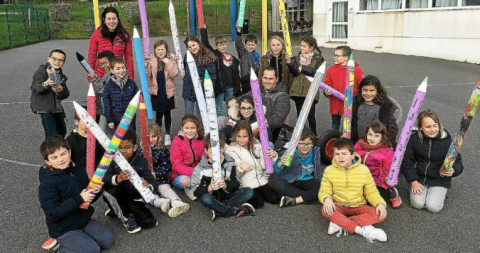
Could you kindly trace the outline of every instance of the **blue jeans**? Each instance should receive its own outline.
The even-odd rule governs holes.
[[[42,120],[42,124],[44,129],[45,134],[45,138],[56,135],[61,135],[59,136],[65,137],[67,130],[65,122],[65,113],[61,112],[63,113],[41,113],[40,115]]]
[[[213,210],[223,216],[228,217],[232,216],[236,214],[237,207],[245,203],[251,199],[254,193],[252,189],[247,187],[248,188],[241,188],[237,191],[229,194],[229,199],[222,201],[217,200],[211,193],[204,194],[201,198],[201,203],[205,206]]]
[[[340,130],[341,119],[342,115],[331,115],[332,121],[332,129],[339,130]]]
[[[227,102],[234,98],[233,95],[233,87],[229,86],[231,87],[227,87],[225,92],[221,93],[216,96],[216,108],[217,116],[220,116],[222,112],[223,108],[223,102],[225,101]]]
[[[195,107],[197,112],[196,115],[199,116],[200,116],[200,111],[198,105],[198,103],[194,100],[185,99],[184,102],[185,111],[185,115],[193,115],[194,113]]]
[[[185,189],[185,188],[189,189],[190,187],[190,177],[184,175],[180,175],[176,177],[175,177],[172,183],[173,185],[174,186],[179,189]],[[189,180],[188,181],[188,184],[184,184],[184,181],[187,182],[185,180]]]
[[[113,245],[114,241],[114,237],[112,232],[106,227],[97,221],[92,219],[82,230],[74,230],[66,233],[56,239],[60,244],[58,251],[59,253],[78,252],[84,252],[88,253],[99,252],[103,249],[108,249]]]

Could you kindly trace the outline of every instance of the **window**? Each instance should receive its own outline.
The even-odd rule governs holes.
[[[397,9],[401,9],[401,0],[382,0],[381,9],[384,10]]]
[[[457,6],[458,1],[456,0],[433,0],[432,5],[434,7],[448,7]]]
[[[428,0],[407,0],[406,3],[406,8],[428,8]]]
[[[462,0],[462,6],[476,6],[480,5],[480,0]]]
[[[360,10],[378,10],[378,0],[360,0]]]
[[[333,2],[332,5],[332,39],[337,39],[343,40],[347,39],[348,33],[348,1],[342,1],[340,2]]]

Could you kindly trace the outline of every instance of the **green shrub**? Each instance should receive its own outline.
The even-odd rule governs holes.
[[[50,4],[49,7],[50,17],[51,21],[58,22],[63,22],[71,20],[72,8],[71,4],[67,3],[56,3],[54,4]]]
[[[121,4],[121,6],[124,11],[124,18],[130,23],[135,25],[139,25],[141,22],[140,20],[139,7],[137,2],[125,2]]]

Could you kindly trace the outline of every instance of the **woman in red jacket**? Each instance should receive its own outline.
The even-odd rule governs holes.
[[[105,72],[98,64],[97,55],[100,51],[108,50],[112,51],[116,57],[122,58],[125,60],[128,72],[128,77],[134,81],[133,53],[132,55],[132,42],[129,34],[122,24],[117,10],[113,7],[106,7],[102,14],[102,24],[92,35],[89,43],[88,62],[98,76],[102,78]]]

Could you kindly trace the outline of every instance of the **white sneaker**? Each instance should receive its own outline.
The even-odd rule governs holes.
[[[332,222],[330,222],[327,233],[330,235],[334,234],[341,231],[342,229],[341,227],[336,224]]]
[[[192,200],[196,200],[198,198],[194,196],[194,191],[190,189],[186,188],[184,190],[186,195]]]
[[[167,213],[169,211],[170,207],[170,199],[162,198],[157,196],[153,202],[153,204],[156,208],[160,208],[161,209],[163,213]]]
[[[164,138],[164,145],[166,146],[170,146],[171,144],[171,138],[169,134],[166,134]]]
[[[373,243],[376,240],[383,242],[386,242],[387,240],[387,236],[385,232],[382,229],[376,228],[370,225],[370,226],[359,227],[361,228],[359,232],[358,233],[365,237],[367,240],[368,241]]]
[[[168,212],[169,217],[176,217],[179,215],[188,211],[190,206],[188,204],[181,201],[173,201],[172,203],[172,207]]]

